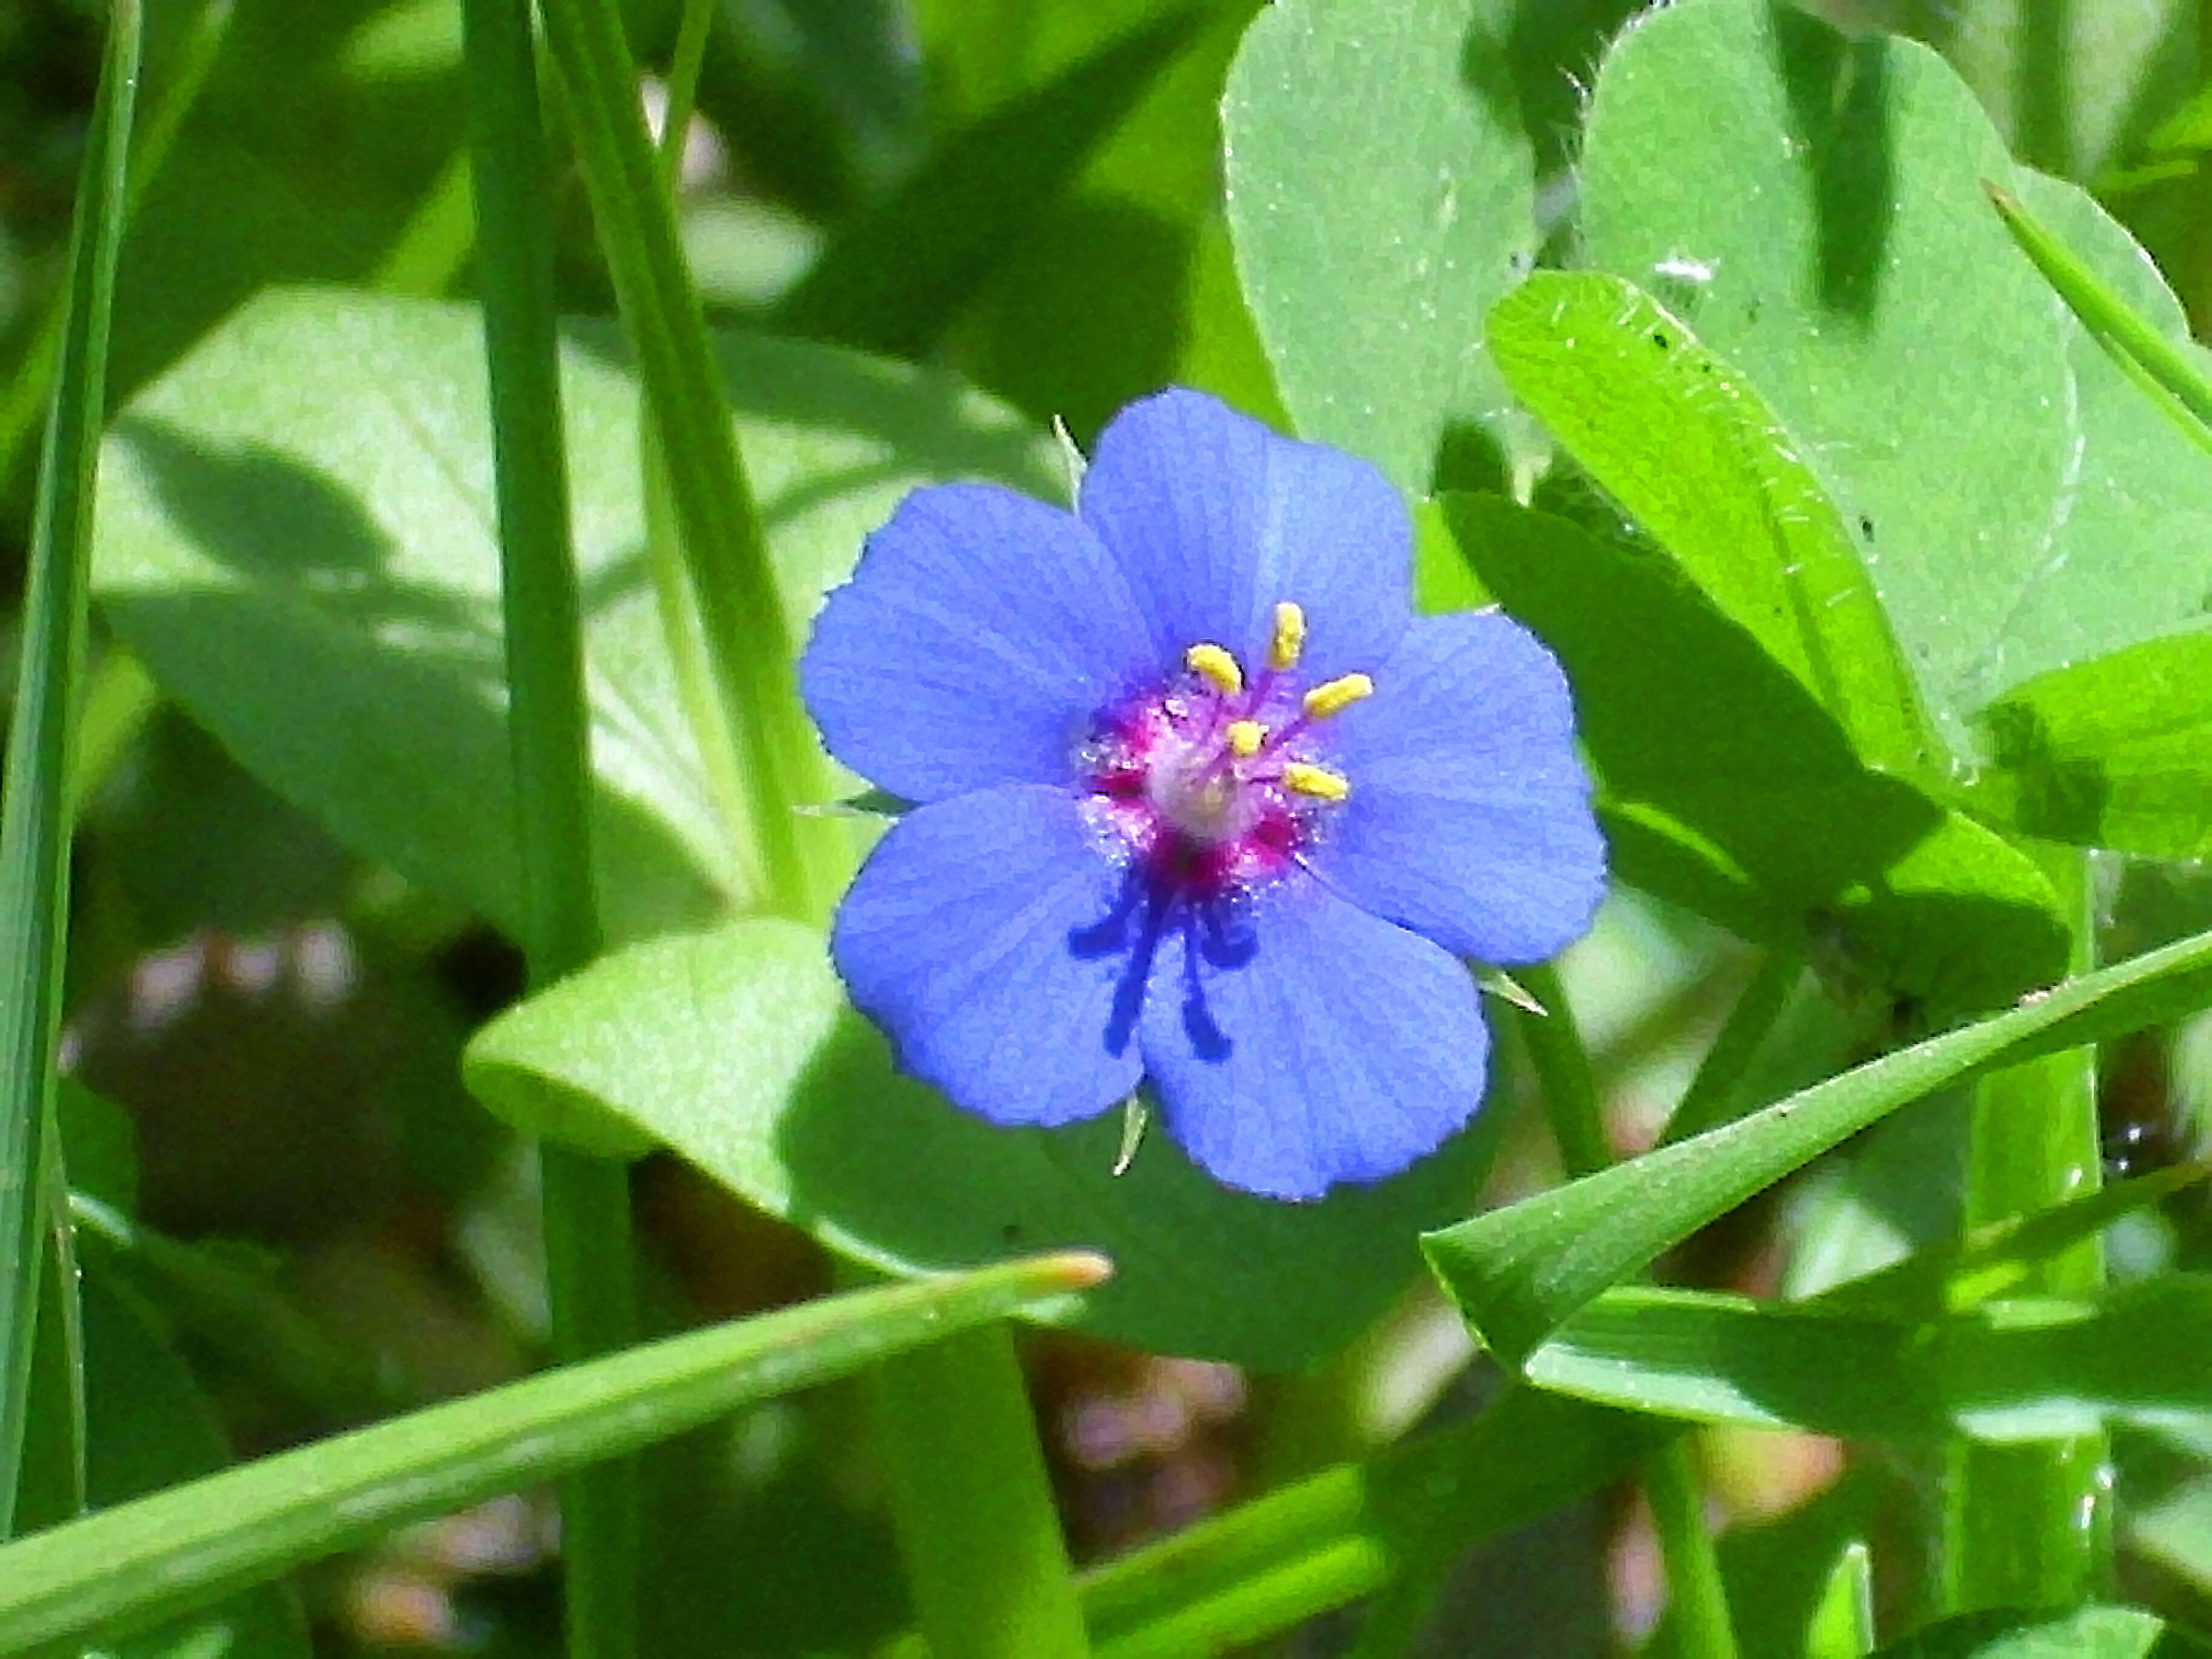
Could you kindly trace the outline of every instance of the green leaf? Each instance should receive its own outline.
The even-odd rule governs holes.
[[[1469,83],[1499,62],[1513,8],[1498,0],[1409,7],[1383,0],[1279,0],[1255,20],[1232,69],[1223,110],[1230,224],[1254,318],[1299,434],[1366,456],[1407,495],[1428,493],[1443,447],[1476,439],[1510,453],[1516,447],[1505,389],[1481,348],[1482,317],[1528,270],[1536,251],[1532,155],[1511,88]]]
[[[2176,337],[2135,310],[2007,191],[1990,185],[1991,202],[2018,243],[2084,326],[2200,447],[2212,448],[2212,374],[2207,372],[2206,354],[2183,332]]]
[[[1482,1340],[1508,1364],[1519,1366],[1578,1310],[1711,1221],[1895,1109],[1971,1076],[2167,1020],[2212,1001],[2212,933],[2203,934],[2066,982],[2008,1012],[1882,1057],[1795,1094],[1735,1122],[1426,1237],[1429,1259]]]
[[[1820,1297],[1824,1307],[1909,1312],[1944,1305],[1960,1310],[2027,1286],[2048,1261],[2123,1218],[2212,1176],[2212,1163],[2185,1164],[2101,1186],[2066,1202],[1978,1228],[1965,1240],[1945,1240],[1873,1272],[1838,1283]]]
[[[2046,839],[2173,859],[2195,860],[2212,855],[2212,631],[2199,631],[2143,643],[2029,679],[1980,714],[1992,757],[1991,766],[1972,779],[1965,799],[1978,811]]]
[[[264,781],[324,820],[343,841],[520,936],[522,926],[503,702],[489,440],[477,318],[463,309],[325,291],[267,294],[240,312],[119,416],[106,453],[94,578],[106,615],[165,687]],[[599,887],[610,934],[633,938],[744,902],[682,711],[643,560],[635,388],[605,328],[578,324],[566,334],[562,362],[576,543],[586,604]],[[1054,475],[1044,450],[1004,412],[937,378],[801,344],[728,337],[720,351],[794,632],[907,489],[937,477],[982,475],[1047,491]]]
[[[1925,769],[1932,750],[1917,698],[1851,537],[1791,439],[1741,374],[1709,351],[1681,320],[1628,283],[1600,273],[1538,272],[1490,313],[1490,351],[1516,393],[1595,478],[1674,559],[1720,611],[1747,630],[1844,730],[1857,756],[1876,769],[1911,778]]]
[[[1750,1297],[1653,1288],[1610,1290],[1576,1314],[1528,1358],[1523,1374],[1538,1386],[1599,1403],[1695,1421],[1768,1430],[1793,1428],[1894,1443],[1933,1441],[1948,1428],[1935,1362],[1918,1321],[1828,1310],[1820,1304],[1760,1303]]]
[[[1944,1620],[1878,1649],[1872,1659],[2205,1659],[2212,1649],[2197,1638],[2148,1610],[2117,1606],[2086,1606],[2061,1612],[1982,1611]]]
[[[628,948],[509,1011],[480,1033],[465,1057],[465,1079],[481,1100],[511,1121],[568,1136],[599,1133],[617,1145],[641,1135],[670,1147],[759,1206],[804,1227],[836,1251],[897,1273],[928,1273],[1068,1243],[1105,1250],[1117,1263],[1115,1280],[1055,1316],[1136,1346],[1288,1370],[1329,1354],[1380,1313],[1419,1270],[1413,1234],[1463,1210],[1488,1155],[1498,1114],[1397,1180],[1308,1205],[1285,1205],[1225,1190],[1191,1168],[1164,1134],[1149,1136],[1124,1176],[1113,1176],[1121,1127],[1118,1112],[1060,1130],[1004,1130],[958,1111],[932,1091],[894,1074],[883,1039],[847,1005],[818,933],[762,918]]]
[[[1810,691],[1663,561],[1627,543],[1601,541],[1566,522],[1491,497],[1446,496],[1442,518],[1484,589],[1540,635],[1563,660],[1576,693],[1580,729],[1601,781],[1601,804],[1616,870],[1628,882],[1693,909],[1749,938],[1796,953],[1817,952],[1832,966],[1917,1005],[1935,1022],[2002,1003],[2060,975],[2066,944],[2049,884],[2031,861],[1981,826],[1941,808],[1904,781],[1869,772]],[[1438,562],[1424,539],[1424,574]]]
[[[1205,15],[1203,7],[1184,5],[1114,39],[1053,79],[968,125],[892,193],[831,240],[816,264],[782,302],[774,319],[778,331],[897,356],[922,356],[1078,176],[1097,147],[1132,111],[1188,45]]]
[[[1583,254],[1589,264],[1653,289],[1757,388],[1864,547],[1868,570],[1940,732],[1963,752],[1971,714],[2024,679],[2185,626],[2200,617],[2205,592],[2192,550],[2212,541],[2212,469],[2061,305],[1988,209],[1983,180],[2005,186],[2162,331],[2179,331],[2179,308],[2130,238],[2078,191],[2040,179],[2013,163],[1968,90],[1933,52],[1901,38],[1845,38],[1796,10],[1757,0],[1703,0],[1644,15],[1604,64],[1592,97],[1580,173]]]
[[[127,0],[110,17],[84,149],[66,270],[66,295],[33,510],[14,701],[9,714],[0,788],[0,1540],[15,1530],[19,1496],[35,1511],[51,1472],[70,1462],[69,1437],[37,1439],[26,1455],[38,1328],[73,1298],[67,1273],[52,1272],[43,1235],[62,1218],[65,1176],[54,1129],[58,1051],[69,933],[75,726],[82,699],[100,436],[106,405],[110,327],[126,204],[127,161],[142,53],[143,9]],[[74,1385],[66,1355],[59,1366],[38,1365],[43,1393]],[[53,1282],[59,1294],[40,1320],[42,1284]]]
[[[1474,1421],[1405,1442],[1356,1463],[1339,1466],[1216,1516],[1104,1565],[1085,1583],[1085,1605],[1099,1659],[1174,1659],[1246,1644],[1368,1595],[1408,1574],[1439,1573],[1469,1547],[1526,1523],[1626,1475],[1679,1431],[1672,1423],[1596,1407],[1511,1382]]]
[[[431,1517],[673,1435],[755,1401],[816,1384],[949,1332],[1004,1316],[1030,1300],[1092,1285],[1106,1267],[1096,1256],[1047,1256],[933,1282],[844,1294],[538,1376],[182,1485],[0,1547],[0,1649],[19,1652],[43,1642],[123,1633],[185,1612],[296,1565],[345,1550],[398,1525]]]
[[[270,284],[368,283],[418,224],[458,157],[465,116],[456,53],[407,62],[358,48],[392,0],[333,0],[276,23],[244,8],[227,29],[163,163],[131,209],[129,257],[121,273],[114,361],[118,395],[131,393],[166,369],[234,309]],[[187,8],[155,6],[149,27],[173,34]],[[465,212],[459,246],[448,243],[431,263],[450,268],[466,250]],[[441,21],[447,42],[459,39],[450,7]],[[165,64],[156,56],[149,82],[156,91]]]
[[[1718,1538],[1717,1549],[1739,1646],[1747,1656],[1798,1656],[1804,1659],[1861,1659],[1871,1642],[1860,1633],[1868,1558],[1864,1540],[1878,1522],[1883,1485],[1872,1468],[1857,1464],[1826,1488],[1778,1516],[1734,1523]],[[1646,1650],[1650,1659],[1683,1659],[1686,1650],[1670,1608]]]
[[[1930,1443],[1954,1433],[2007,1444],[2097,1432],[2112,1421],[2152,1426],[2212,1419],[2212,1345],[2201,1336],[2212,1301],[2212,1279],[2178,1274],[2088,1298],[1995,1301],[1930,1322],[1820,1301],[1789,1304],[1715,1293],[1647,1288],[1613,1289],[1580,1310],[1528,1358],[1523,1374],[1538,1386],[1601,1404],[1706,1423],[1763,1430],[1792,1430],[1891,1443]]]
[[[962,360],[979,381],[1039,416],[1056,416],[1085,441],[1122,404],[1168,382],[1200,387],[1273,424],[1289,428],[1238,282],[1222,207],[1220,110],[1229,65],[1259,0],[1228,0],[1206,7],[1202,27],[1063,196],[1048,210],[983,287],[956,330]],[[1112,4],[1045,6],[1011,33],[1032,66],[1167,10],[1158,0],[1115,0]],[[958,9],[988,27],[979,7]]]

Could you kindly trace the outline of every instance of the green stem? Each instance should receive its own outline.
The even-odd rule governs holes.
[[[548,1142],[540,1144],[539,1157],[552,1352],[563,1364],[632,1346],[638,1334],[629,1196],[624,1167]],[[576,1659],[623,1659],[635,1652],[639,1508],[637,1465],[628,1458],[592,1464],[566,1477],[559,1485],[567,1651]]]
[[[2187,183],[2181,186],[2192,207],[2179,237],[2179,265],[2172,279],[2186,307],[2191,335],[2200,343],[2212,338],[2212,167],[2203,155],[2197,154]],[[2196,10],[2197,86],[2212,82],[2212,0],[2199,0]]]
[[[1733,1659],[1737,1649],[1725,1587],[1705,1516],[1703,1485],[1693,1439],[1686,1434],[1651,1455],[1643,1468],[1643,1486],[1668,1568],[1668,1604],[1678,1652],[1686,1659]]]
[[[721,875],[725,890],[735,898],[746,891],[754,808],[735,734],[729,726],[729,711],[716,693],[715,670],[690,593],[682,532],[674,507],[663,446],[649,412],[640,410],[639,437],[647,569],[653,584],[662,640],[674,673],[681,706],[697,748],[708,796],[722,826],[729,869]]]
[[[66,948],[74,728],[85,656],[89,553],[97,453],[105,416],[107,349],[119,242],[127,200],[127,153],[142,46],[139,0],[115,0],[81,178],[70,248],[66,320],[62,326],[32,530],[16,694],[0,796],[0,1540],[13,1533],[27,1424],[46,1230],[63,1199],[63,1176],[53,1137],[55,1063]]]
[[[1516,970],[1517,980],[1547,1012],[1540,1016],[1516,1008],[1515,1018],[1539,1080],[1540,1091],[1565,1170],[1571,1179],[1597,1171],[1613,1161],[1593,1068],[1562,981],[1550,963]]]
[[[645,402],[659,440],[700,635],[722,718],[696,735],[704,751],[728,732],[749,810],[732,838],[751,835],[764,904],[779,913],[817,923],[828,915],[846,873],[842,837],[811,832],[793,805],[824,798],[827,787],[798,694],[793,641],[713,365],[716,361],[680,251],[671,200],[639,112],[635,69],[611,0],[545,0],[547,42],[562,77],[580,162],[616,293],[638,358]],[[1003,1334],[890,1369],[876,1389],[885,1455],[899,1474],[894,1483],[911,1582],[943,1659],[959,1653],[1082,1653],[1084,1638],[1056,1534],[1044,1545],[1052,1514],[1033,1422],[1020,1404],[1018,1371]],[[1013,1646],[991,1646],[995,1632],[951,1624],[954,1610],[1004,1605],[1018,1616]],[[1016,1530],[1000,1544],[981,1520],[1012,1504]],[[961,1449],[945,1455],[947,1436]]]
[[[1087,1576],[1084,1599],[1099,1659],[1139,1659],[1226,1651],[1291,1629],[1318,1614],[1383,1592],[1398,1579],[1440,1572],[1470,1548],[1626,1476],[1656,1448],[1681,1433],[1681,1424],[1589,1405],[1512,1379],[1480,1417],[1404,1442],[1267,1494],[1107,1564]],[[902,1659],[920,1650],[903,1644],[892,1650]],[[1531,1445],[1547,1449],[1540,1459],[1525,1455]]]
[[[502,599],[520,854],[525,894],[525,948],[532,985],[548,985],[589,963],[601,946],[591,845],[591,780],[580,592],[572,550],[553,286],[552,210],[527,0],[466,0],[464,14],[479,249],[503,574]],[[639,1331],[626,1172],[623,1168],[548,1144],[539,1152],[553,1353],[565,1364],[635,1343]],[[576,1472],[562,1484],[568,1650],[581,1659],[625,1659],[635,1651],[636,1489],[635,1464],[618,1460]]]
[[[1353,1645],[1346,1652],[1345,1659],[1401,1659],[1414,1652],[1434,1615],[1445,1583],[1457,1562],[1427,1562],[1401,1572],[1368,1600]]]
[[[2071,89],[2075,53],[2072,23],[2074,0],[2021,0],[2016,32],[2014,99],[2016,147],[2022,161],[2062,177],[2071,177],[2074,170],[2073,118]]]
[[[1687,1659],[1735,1659],[1737,1648],[1718,1559],[1702,1512],[1702,1485],[1692,1447],[1687,1437],[1669,1441],[1644,1461],[1642,1480],[1667,1565],[1670,1602],[1680,1651]],[[1567,1174],[1573,1178],[1592,1174],[1613,1162],[1594,1073],[1563,983],[1549,963],[1518,972],[1520,981],[1547,1012],[1541,1016],[1521,1011],[1517,1015]]]
[[[660,437],[690,584],[726,729],[739,749],[749,807],[749,834],[759,861],[759,890],[768,908],[795,918],[819,920],[832,906],[845,872],[842,847],[793,813],[793,805],[823,799],[827,787],[797,687],[793,641],[715,371],[716,356],[684,259],[660,162],[645,131],[637,94],[637,73],[612,0],[547,0],[543,9],[549,47],[562,77],[577,154],[599,228],[599,241],[637,359],[647,408]]]
[[[888,1470],[893,1518],[930,1659],[1081,1659],[1091,1651],[1012,1334],[1004,1325],[976,1328],[885,1361],[867,1375],[868,1395]]]
[[[458,155],[443,170],[369,280],[377,292],[433,299],[444,295],[466,265],[477,221],[471,198],[471,157]]]
[[[1736,1093],[1753,1061],[1757,1058],[1802,976],[1802,963],[1792,956],[1771,951],[1764,957],[1729,1013],[1662,1130],[1658,1144],[1664,1145],[1691,1138],[1730,1120],[1735,1114]]]
[[[1948,1461],[1942,1588],[1948,1610],[2073,1605],[2102,1589],[2110,1573],[2109,1506],[2104,1475],[2109,1449],[2104,1435],[2019,1445],[1954,1444]],[[1968,1230],[2043,1208],[2094,1189],[2101,1174],[2093,1049],[2077,1048],[1985,1076],[1974,1085],[1972,1137],[1961,1227]],[[2094,917],[2086,855],[2070,849],[2035,849],[2068,914],[2074,942],[2069,972],[2078,974],[2094,968]],[[2066,1296],[2094,1292],[2104,1281],[2101,1242],[2092,1237],[2041,1263],[2020,1293]]]
[[[660,149],[667,187],[673,196],[679,184],[687,131],[696,107],[696,91],[714,14],[713,0],[686,0],[666,84],[667,103]]]

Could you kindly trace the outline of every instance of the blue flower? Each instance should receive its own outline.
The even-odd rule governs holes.
[[[801,663],[804,693],[833,754],[884,790],[917,803],[877,845],[836,915],[831,952],[854,1002],[890,1036],[902,1067],[996,1125],[1053,1126],[1097,1115],[1148,1083],[1167,1132],[1198,1166],[1227,1186],[1291,1200],[1396,1174],[1462,1127],[1482,1097],[1488,1043],[1476,987],[1459,958],[1506,964],[1546,959],[1582,933],[1603,891],[1603,854],[1560,669],[1531,634],[1497,612],[1413,617],[1406,507],[1372,466],[1332,448],[1285,440],[1206,396],[1170,389],[1126,408],[1102,434],[1073,514],[987,484],[921,489],[868,541],[852,581],[830,595]]]

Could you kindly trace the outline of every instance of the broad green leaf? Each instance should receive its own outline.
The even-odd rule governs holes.
[[[2047,839],[2174,859],[2202,859],[2212,854],[2212,629],[2144,642],[2019,684],[1980,715],[1992,763],[1971,781],[1966,798],[1975,809]]]
[[[1194,386],[1288,428],[1237,274],[1222,207],[1220,109],[1228,68],[1258,0],[1229,0],[1206,7],[1203,26],[1085,170],[986,286],[957,331],[963,361],[981,383],[1036,415],[1055,414],[1085,441],[1123,404],[1167,382]],[[1127,24],[1117,15],[1160,13],[1160,0],[1121,0],[1115,5],[1049,6],[1023,33],[1034,59],[1042,46]]]
[[[1717,609],[1751,634],[1845,732],[1855,752],[1871,767],[1910,778],[1925,769],[1931,748],[1918,701],[1851,536],[1795,445],[1741,374],[1711,353],[1680,319],[1632,284],[1598,272],[1540,272],[1501,301],[1489,315],[1489,349],[1516,393],[1593,477],[1675,560]]]
[[[2208,1659],[2212,1647],[2152,1612],[2128,1607],[2089,1605],[2061,1612],[1998,1610],[1971,1613],[1926,1627],[1877,1650],[1872,1659]]]
[[[1516,8],[1495,0],[1407,6],[1384,0],[1279,0],[1255,20],[1231,73],[1223,115],[1229,218],[1247,298],[1298,433],[1369,458],[1406,494],[1426,494],[1437,469],[1439,448],[1474,434],[1509,453],[1516,447],[1506,391],[1481,348],[1482,319],[1492,303],[1527,272],[1535,254],[1534,159],[1510,85],[1493,85]]]
[[[1480,1338],[1507,1364],[1518,1366],[1577,1310],[1706,1224],[1833,1146],[1903,1105],[1981,1073],[2162,1022],[2212,1002],[2212,934],[2202,934],[2063,983],[2008,1012],[1884,1056],[1804,1090],[1735,1122],[1426,1237],[1430,1261]]]
[[[1628,882],[1693,909],[1751,939],[1823,961],[1940,1019],[1996,1006],[2059,975],[2065,946],[2049,884],[2029,860],[1981,826],[1938,806],[1904,781],[1869,772],[1813,693],[1664,561],[1626,543],[1601,541],[1565,521],[1492,497],[1447,496],[1442,518],[1485,590],[1539,634],[1563,660],[1576,693],[1580,729],[1601,778],[1601,804],[1616,870]]]
[[[2040,179],[2013,163],[1969,91],[1932,52],[1899,38],[1845,38],[1799,11],[1756,0],[1698,0],[1644,15],[1604,64],[1592,97],[1580,173],[1583,255],[1589,264],[1653,289],[1755,386],[1863,544],[1867,568],[1939,731],[1963,751],[1968,717],[2022,680],[2189,624],[2201,615],[2204,587],[2191,550],[2212,540],[2212,469],[2075,320],[1989,210],[1983,180],[2003,185],[2162,330],[2178,327],[2178,308],[2130,240],[2078,191]]]
[[[239,6],[202,88],[156,175],[133,208],[119,289],[115,363],[118,396],[131,393],[168,368],[230,312],[270,283],[367,282],[404,238],[460,151],[465,112],[456,52],[406,61],[360,50],[370,23],[392,9],[391,0],[335,0],[281,15]],[[173,31],[187,8],[155,6],[149,32]],[[466,253],[465,215],[460,244],[446,251],[446,262]],[[458,38],[447,8],[447,40]],[[169,66],[156,54],[154,74]]]
[[[921,356],[1079,175],[1097,146],[1128,114],[1188,43],[1203,14],[1196,6],[1182,6],[1110,40],[1052,80],[993,111],[964,129],[902,185],[828,243],[818,262],[781,304],[775,320],[779,331],[901,356]]]
[[[464,309],[325,291],[270,293],[246,307],[119,416],[106,449],[94,574],[106,615],[165,687],[262,780],[323,820],[345,842],[516,933],[520,921],[504,714],[489,455],[477,319]],[[685,725],[643,561],[635,389],[605,328],[577,325],[562,354],[574,522],[585,597],[600,891],[611,934],[632,938],[743,902],[743,851],[726,845]],[[1010,416],[940,378],[790,343],[726,338],[722,362],[795,632],[907,489],[934,478],[973,474],[1050,489],[1049,461]]]
[[[1029,1302],[1095,1284],[1107,1266],[1092,1255],[1038,1258],[932,1282],[848,1293],[569,1366],[162,1491],[0,1547],[0,1649],[14,1652],[64,1638],[78,1640],[137,1630],[381,1534],[667,1437],[753,1402],[818,1383],[949,1332],[1004,1316]]]
[[[2110,1421],[2152,1425],[2212,1419],[2211,1279],[2177,1274],[2090,1298],[1995,1301],[1930,1322],[1816,1302],[1789,1304],[1717,1293],[1646,1288],[1611,1290],[1577,1313],[1528,1359],[1523,1373],[1536,1385],[1596,1403],[1705,1423],[1765,1430],[1794,1429],[1859,1440],[1925,1443],[1956,1432],[1989,1442],[2017,1443],[2097,1432]]]
[[[1419,1271],[1414,1233],[1465,1210],[1494,1137],[1497,1115],[1402,1177],[1295,1206],[1226,1191],[1193,1169],[1155,1127],[1123,1176],[1113,1175],[1123,1127],[1118,1112],[1060,1130],[1002,1130],[958,1111],[932,1091],[895,1074],[882,1038],[847,1005],[819,933],[792,923],[760,919],[622,950],[510,1011],[478,1034],[464,1062],[469,1087],[508,1120],[621,1149],[643,1137],[668,1146],[763,1208],[791,1220],[841,1253],[900,1274],[934,1272],[1066,1243],[1105,1250],[1117,1263],[1115,1280],[1054,1316],[1133,1346],[1288,1370],[1328,1356],[1373,1319]]]

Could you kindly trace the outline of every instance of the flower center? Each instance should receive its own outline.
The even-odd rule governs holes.
[[[1275,605],[1273,637],[1264,667],[1249,678],[1231,651],[1214,641],[1195,642],[1185,652],[1184,674],[1103,714],[1097,738],[1083,750],[1079,766],[1097,814],[1154,881],[1202,899],[1249,888],[1279,875],[1316,833],[1328,812],[1350,798],[1350,781],[1322,762],[1317,727],[1329,718],[1373,692],[1370,677],[1354,672],[1300,690],[1296,674],[1306,629],[1300,606],[1285,601]]]

